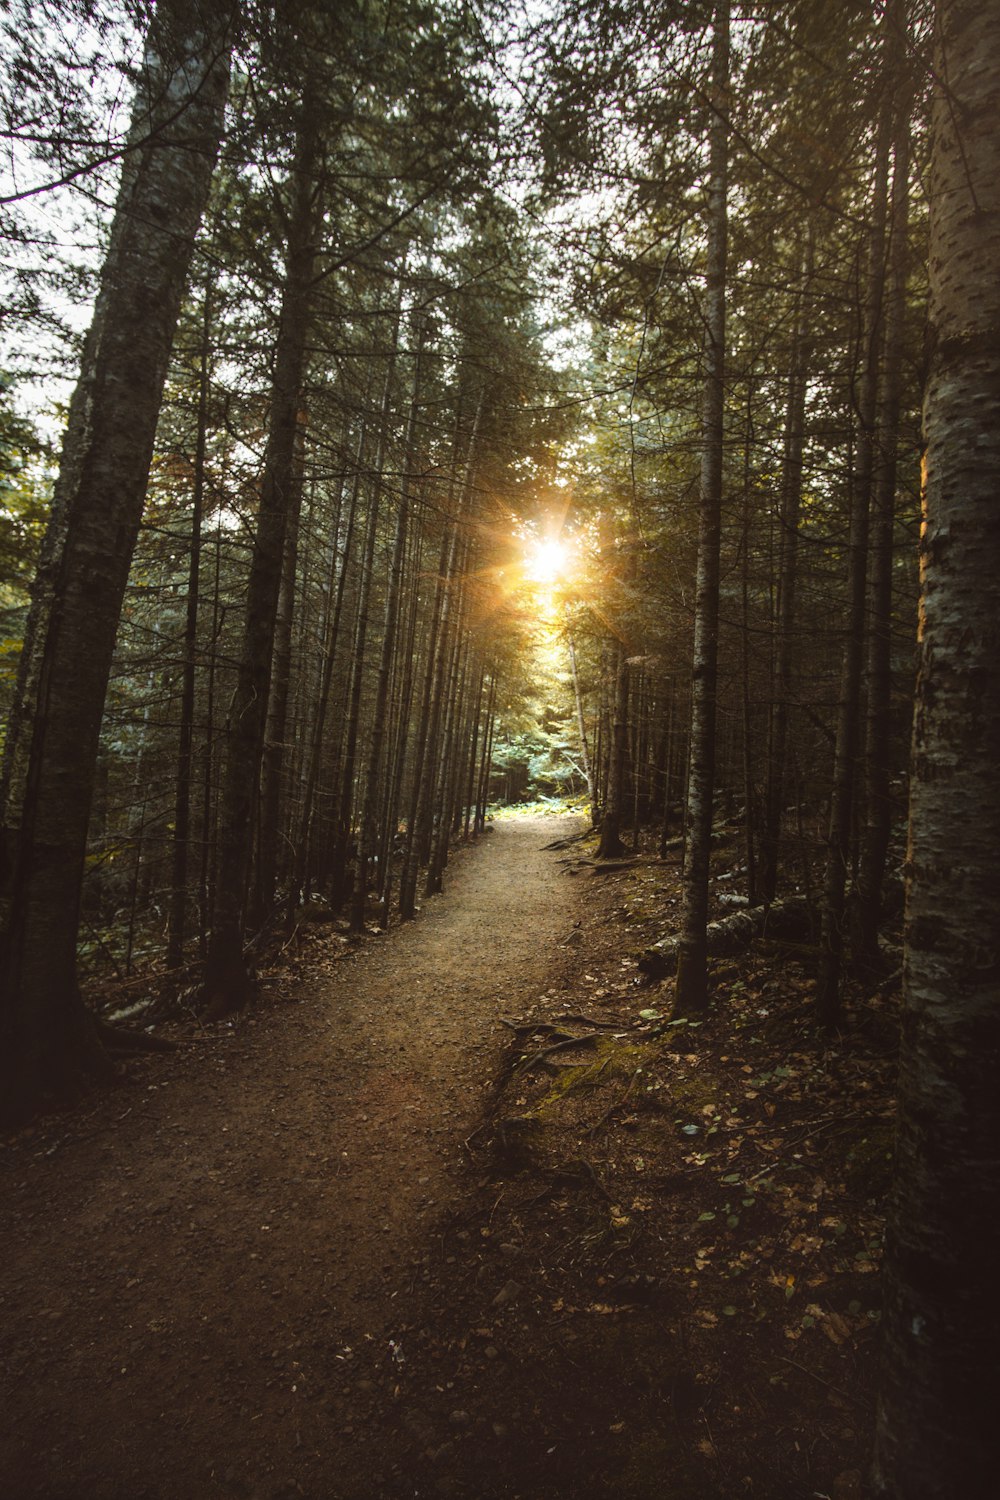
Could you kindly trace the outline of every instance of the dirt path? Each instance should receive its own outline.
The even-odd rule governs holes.
[[[199,1500],[225,1496],[402,1497],[416,1492],[389,1452],[378,1452],[378,1394],[364,1375],[366,1348],[385,1341],[466,1165],[464,1149],[507,1036],[496,1019],[521,1013],[546,986],[559,986],[568,951],[559,945],[572,928],[576,889],[541,846],[574,825],[552,818],[500,823],[481,846],[458,854],[444,895],[429,903],[417,922],[370,943],[294,992],[294,1003],[267,1003],[238,1027],[214,1033],[180,1055],[140,1065],[130,1084],[69,1119],[52,1120],[7,1142],[0,1160],[0,1321],[2,1328],[0,1491],[5,1500],[44,1495],[51,1500]]]

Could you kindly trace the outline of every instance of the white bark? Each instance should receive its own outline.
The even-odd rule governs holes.
[[[1000,864],[1000,275],[1000,7],[965,0],[940,0],[931,189],[931,281],[932,363],[925,404],[926,468],[918,693],[914,726],[904,981],[905,1004],[896,1176],[888,1245],[884,1366],[876,1460],[876,1491],[899,1500],[985,1500],[997,1487],[998,1335],[996,1277],[1000,1254]]]

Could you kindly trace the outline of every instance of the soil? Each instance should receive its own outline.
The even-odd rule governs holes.
[[[427,902],[417,921],[355,946],[331,924],[313,927],[264,979],[259,1002],[235,1023],[164,1027],[180,1050],[132,1062],[120,1087],[4,1139],[0,1162],[1,1494],[5,1500],[278,1500],[399,1500],[413,1496],[681,1500],[715,1497],[861,1496],[870,1438],[882,1195],[887,1181],[894,1020],[889,986],[853,1008],[848,1036],[829,1048],[811,1030],[809,954],[762,943],[714,970],[715,1005],[703,1024],[669,1024],[669,989],[644,986],[635,960],[677,904],[677,865],[642,855],[605,870],[578,840],[579,818],[499,820],[484,839],[452,856],[445,893]],[[724,842],[715,858],[720,903],[736,855]]]

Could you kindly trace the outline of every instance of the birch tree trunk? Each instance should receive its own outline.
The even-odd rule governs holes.
[[[66,431],[51,521],[35,592],[3,774],[0,941],[0,1115],[29,1111],[44,1091],[74,1087],[83,1074],[109,1071],[76,982],[76,946],[83,867],[102,713],[121,606],[141,517],[164,381],[195,239],[208,194],[223,125],[236,6],[233,0],[162,0],[151,23],[107,257]]]
[[[707,1005],[707,928],[709,867],[715,764],[718,638],[726,322],[728,143],[728,103],[730,36],[728,0],[722,0],[715,10],[712,68],[713,119],[710,131],[708,246],[705,315],[705,383],[702,420],[702,455],[692,677],[692,702],[688,786],[685,815],[687,842],[683,882],[683,908],[675,1003],[679,1015],[699,1010]]]
[[[995,6],[940,0],[930,193],[931,363],[925,402],[926,463],[919,671],[913,740],[904,981],[904,1018],[895,1180],[890,1216],[885,1293],[885,1340],[875,1465],[877,1493],[895,1500],[985,1500],[996,1493],[998,1392],[996,1281],[1000,1244],[1000,931],[996,914],[1000,880],[1000,640],[1000,199],[1000,10]]]

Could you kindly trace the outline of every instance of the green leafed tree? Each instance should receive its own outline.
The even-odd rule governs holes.
[[[165,375],[194,241],[207,197],[222,131],[236,8],[227,0],[205,4],[169,0],[155,10],[137,80],[132,125],[100,288],[69,415],[52,511],[38,572],[5,749],[0,825],[0,1114],[17,1117],[48,1091],[64,1091],[86,1074],[106,1075],[108,1062],[82,1000],[76,978],[76,946],[82,875],[103,705],[124,591],[141,517]]]

